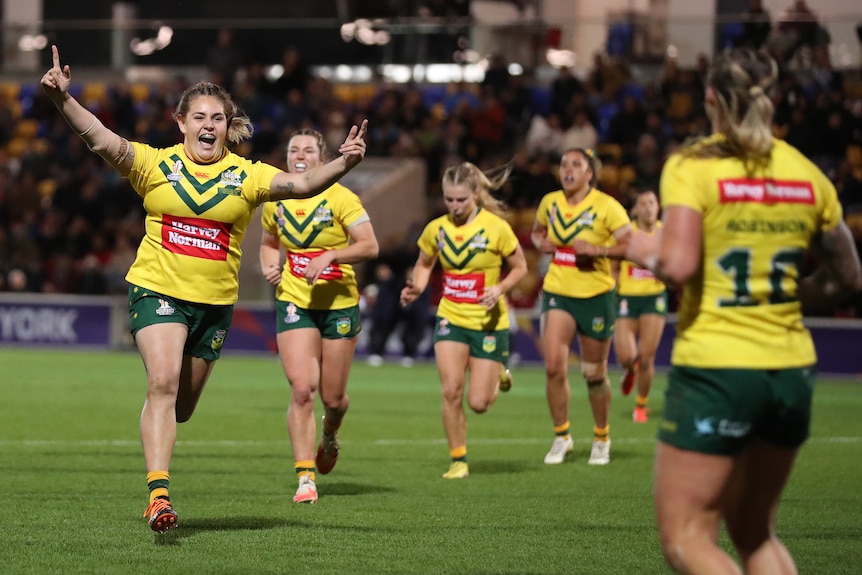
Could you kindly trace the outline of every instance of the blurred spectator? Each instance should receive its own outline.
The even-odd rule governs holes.
[[[563,132],[559,115],[551,112],[547,118],[537,114],[533,118],[527,131],[525,144],[528,151],[531,156],[545,155],[549,154],[555,156],[560,154],[563,140]]]
[[[310,72],[301,52],[296,46],[289,46],[282,52],[282,60],[280,64],[283,70],[282,75],[273,82],[272,89],[274,97],[278,101],[283,101],[291,91],[297,90],[304,97],[309,82]]]
[[[211,81],[222,86],[229,92],[233,92],[236,75],[243,63],[242,52],[234,45],[233,30],[223,28],[218,30],[215,44],[211,46],[207,53],[206,65],[209,72]]]
[[[760,49],[764,44],[771,31],[772,26],[770,13],[762,6],[762,0],[750,0],[749,6],[743,14],[743,23],[742,32],[736,41],[736,46],[746,48]]]
[[[384,362],[384,357],[387,353],[387,343],[392,335],[398,330],[401,342],[401,364],[405,367],[412,367],[417,356],[419,345],[425,334],[428,325],[431,290],[427,288],[420,297],[405,308],[401,307],[399,300],[401,290],[405,283],[405,278],[412,274],[412,268],[408,267],[399,271],[397,263],[387,261],[384,255],[384,261],[379,261],[375,269],[375,282],[366,287],[367,299],[371,309],[370,352],[368,363],[373,366],[381,366]]]
[[[575,116],[573,124],[567,129],[563,133],[559,151],[561,152],[567,149],[576,148],[588,149],[593,148],[598,144],[598,133],[587,115],[584,111],[578,111]]]
[[[585,89],[584,84],[575,76],[571,67],[565,66],[558,69],[557,76],[552,82],[551,86],[550,107],[550,111],[557,114],[561,117],[566,117],[568,110],[573,98],[577,94],[585,94]]]
[[[818,17],[808,6],[805,0],[795,0],[792,5],[787,8],[780,18],[778,28],[780,35],[778,48],[779,54],[784,60],[788,61],[798,56],[800,50],[804,48],[813,49],[818,46],[827,46],[831,41],[828,33],[820,24]]]

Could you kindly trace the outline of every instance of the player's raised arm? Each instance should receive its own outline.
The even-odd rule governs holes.
[[[368,120],[363,120],[360,126],[353,125],[344,143],[338,148],[342,155],[328,163],[317,166],[303,173],[282,172],[274,176],[270,188],[270,200],[276,200],[311,197],[321,192],[329,187],[362,161],[364,157],[366,148],[365,138],[367,131]]]
[[[134,157],[132,149],[128,141],[104,126],[100,120],[68,93],[71,82],[71,73],[69,65],[61,66],[57,45],[52,45],[53,66],[42,76],[41,83],[43,90],[55,105],[68,124],[87,145],[89,149],[97,153],[124,176],[130,172]]]

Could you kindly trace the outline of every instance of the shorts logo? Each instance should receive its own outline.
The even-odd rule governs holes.
[[[221,349],[224,343],[227,331],[228,330],[217,330],[214,335],[211,344],[211,348],[215,351]]]
[[[549,307],[557,307],[557,303],[555,298],[554,297],[550,297],[548,303]]]
[[[604,330],[605,326],[605,320],[602,316],[598,316],[593,318],[592,323],[592,330],[598,332]]]
[[[700,436],[715,435],[715,429],[711,418],[707,418],[701,419],[695,417],[693,422],[697,433]]]
[[[496,336],[490,335],[483,338],[482,347],[483,351],[487,353],[493,353],[496,349]]]
[[[440,336],[444,336],[449,334],[450,330],[448,326],[448,319],[441,319],[438,325],[437,334]]]
[[[168,301],[162,299],[158,299],[160,306],[155,311],[156,315],[163,316],[169,316],[174,314],[175,310]]]
[[[656,311],[662,313],[666,311],[666,302],[664,296],[659,296],[658,298],[657,296],[655,307]]]
[[[621,299],[619,303],[619,315],[622,316],[628,316],[629,312],[628,302],[627,299]]]
[[[350,318],[340,318],[336,320],[336,330],[339,335],[345,335],[349,333],[351,329],[351,322]]]
[[[288,303],[286,310],[286,314],[284,318],[284,323],[289,324],[295,323],[299,321],[300,317],[297,313],[297,307],[292,303]]]

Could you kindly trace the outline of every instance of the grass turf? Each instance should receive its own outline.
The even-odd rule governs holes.
[[[576,450],[562,466],[545,466],[541,460],[553,440],[540,367],[515,368],[515,387],[482,416],[468,413],[469,479],[449,482],[439,477],[448,467],[448,454],[441,423],[439,386],[434,365],[368,367],[357,361],[350,381],[351,408],[341,432],[342,456],[334,472],[319,478],[320,503],[310,506],[291,503],[296,483],[284,422],[289,390],[276,357],[226,356],[218,365],[191,422],[181,425],[172,467],[171,496],[179,514],[179,528],[162,535],[152,534],[141,515],[146,503],[145,473],[138,435],[138,418],[144,395],[144,372],[137,354],[6,349],[0,350],[0,473],[6,497],[0,529],[0,554],[3,573],[172,573],[195,574],[274,573],[640,574],[669,573],[661,558],[652,510],[651,477],[655,429],[665,383],[660,375],[651,402],[654,418],[645,426],[631,423],[632,398],[616,395],[612,409],[612,463],[604,468],[587,466],[592,426],[585,391],[573,368],[571,421]],[[795,556],[800,573],[856,574],[862,561],[862,492],[862,436],[858,422],[862,399],[858,382],[820,379],[816,395],[812,439],[803,450],[780,509],[779,534]]]

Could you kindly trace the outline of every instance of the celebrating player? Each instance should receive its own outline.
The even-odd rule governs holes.
[[[252,125],[220,86],[204,81],[189,87],[178,101],[174,115],[184,142],[162,150],[121,138],[69,94],[71,75],[69,65],[61,66],[57,47],[52,45],[53,65],[40,80],[44,91],[76,134],[123,177],[127,177],[143,200],[146,211],[146,232],[128,274],[131,329],[147,373],[147,395],[139,421],[150,496],[145,515],[153,531],[161,532],[176,526],[178,517],[169,499],[169,468],[177,433],[177,423],[190,419],[229,332],[237,290],[242,238],[255,209],[263,202],[311,196],[328,188],[364,158],[367,123],[351,128],[337,159],[303,174],[291,174],[261,162],[254,163],[227,150],[226,141],[237,143],[251,136]]]

